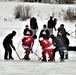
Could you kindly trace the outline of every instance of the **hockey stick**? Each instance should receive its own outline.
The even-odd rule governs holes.
[[[20,56],[19,55],[15,49],[15,51],[19,59],[21,60]],[[17,51],[20,45],[21,41],[18,43],[17,49]]]
[[[76,39],[76,37],[71,35],[70,36]]]
[[[71,34],[73,33],[76,32],[76,30],[70,33]]]
[[[15,51],[19,59],[21,60],[20,56],[19,55],[15,49]]]
[[[39,45],[39,43],[38,43],[36,51],[37,52]]]
[[[17,51],[20,45],[21,41],[18,43],[17,49]]]
[[[43,58],[38,56],[40,55],[36,54],[38,53],[33,52],[38,58],[39,61]]]
[[[36,52],[32,52],[38,57],[39,61],[43,58],[38,56],[40,55],[37,54],[37,51],[39,46],[39,42],[37,46]]]

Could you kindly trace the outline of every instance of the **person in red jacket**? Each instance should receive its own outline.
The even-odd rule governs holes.
[[[22,40],[22,45],[25,50],[25,55],[23,59],[28,60],[30,60],[29,56],[32,46],[33,48],[34,39],[38,38],[37,37],[36,35],[32,36],[24,36]]]
[[[40,40],[40,45],[41,45],[43,50],[42,53],[42,54],[43,59],[41,60],[46,62],[47,61],[46,56],[46,54],[47,52],[49,56],[49,60],[48,61],[52,61],[53,60],[52,51],[54,50],[54,46],[53,45],[49,40],[45,39],[41,40],[40,38],[39,42]]]

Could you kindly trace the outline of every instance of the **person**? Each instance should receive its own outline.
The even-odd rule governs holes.
[[[45,25],[44,23],[43,28],[40,32],[39,38],[42,37],[45,39],[49,39],[50,35],[50,33],[48,29],[47,28],[46,23]]]
[[[66,50],[68,49],[69,43],[69,38],[68,40],[67,35],[71,35],[67,32],[66,31],[65,27],[64,29],[64,24],[61,24],[59,28],[58,29],[57,37],[61,40],[66,48]],[[65,59],[68,59],[68,51],[67,51],[66,51],[65,55]]]
[[[33,34],[33,35],[37,33],[38,28],[37,19],[34,17],[33,16],[30,20],[30,29],[32,30]]]
[[[33,32],[30,30],[28,25],[26,25],[24,30],[23,33],[24,37],[25,35],[29,35],[32,36]]]
[[[55,54],[58,50],[59,51],[60,57],[60,61],[64,61],[64,50],[66,49],[61,40],[57,37],[53,35],[49,36],[51,37],[53,41],[53,45],[56,47],[53,51],[53,60],[55,60]]]
[[[25,51],[25,55],[23,59],[28,60],[30,60],[29,56],[30,54],[31,49],[33,46],[34,40],[38,37],[35,35],[31,36],[27,36],[27,35],[23,37],[22,42],[22,47],[23,47]]]
[[[53,17],[51,15],[50,18],[47,23],[49,31],[49,32],[53,34],[53,27],[56,31],[56,26],[55,28],[57,21],[56,17],[53,21]],[[50,35],[51,35],[51,34],[50,33]]]
[[[56,32],[56,28],[57,20],[58,19],[54,18],[53,25]]]
[[[3,46],[5,50],[4,59],[6,60],[13,59],[11,60],[15,59],[12,57],[12,47],[14,51],[15,50],[16,50],[13,44],[12,40],[13,38],[16,34],[15,30],[14,32],[13,30],[12,33],[8,34],[3,41]]]
[[[48,54],[49,58],[48,62],[49,61],[53,61],[52,51],[54,50],[54,46],[53,45],[50,41],[46,39],[41,38],[39,39],[40,45],[41,45],[43,50],[42,53],[42,58],[43,56],[42,62],[45,61],[46,63],[47,59],[46,56],[46,52]]]

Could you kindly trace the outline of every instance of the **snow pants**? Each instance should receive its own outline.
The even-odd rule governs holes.
[[[4,59],[7,59],[12,58],[12,50],[9,44],[3,44],[5,50]]]
[[[36,35],[37,31],[38,30],[32,29],[33,35]]]
[[[48,54],[49,58],[49,60],[53,60],[52,51],[54,49],[44,49],[42,53],[42,56],[45,61],[46,59],[46,52]]]
[[[65,47],[61,47],[59,48],[55,48],[53,51],[53,59],[55,59],[55,54],[58,50],[59,52],[61,60],[62,59],[64,59],[64,53]]]
[[[48,28],[48,29],[50,33],[50,35],[53,34],[53,28]]]
[[[25,54],[24,59],[28,59],[29,58],[30,50],[29,48],[25,48]]]

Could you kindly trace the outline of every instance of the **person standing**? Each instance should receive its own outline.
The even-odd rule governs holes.
[[[30,20],[30,28],[32,31],[34,36],[34,33],[36,35],[38,28],[37,19],[34,17],[33,16]]]
[[[13,30],[12,33],[8,34],[3,41],[3,46],[5,50],[4,59],[6,60],[13,59],[11,60],[15,59],[12,57],[12,47],[14,51],[15,50],[16,50],[13,44],[12,40],[13,38],[16,34],[15,30],[14,32]]]
[[[32,30],[30,30],[28,25],[26,25],[24,30],[23,33],[24,37],[26,35],[30,36],[28,35],[32,36],[33,33]]]
[[[50,34],[50,35],[53,34],[53,27],[56,31],[55,25],[56,26],[57,21],[56,17],[53,21],[53,17],[51,15],[50,18],[48,21],[48,23],[47,23]]]
[[[39,38],[42,37],[45,39],[49,39],[50,35],[50,33],[45,23],[43,26],[43,28],[40,32]]]
[[[56,28],[57,20],[55,17],[53,22],[54,28],[56,32]]]

